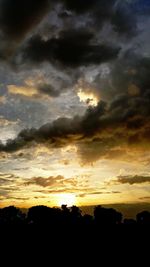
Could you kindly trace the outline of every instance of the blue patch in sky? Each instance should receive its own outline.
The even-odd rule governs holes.
[[[150,0],[136,0],[134,1],[129,1],[132,3],[130,3],[131,5],[134,10],[135,11],[139,13],[145,13],[150,12]]]

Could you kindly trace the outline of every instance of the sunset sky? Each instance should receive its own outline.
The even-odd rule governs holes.
[[[40,205],[57,206],[63,204],[74,205],[94,205],[101,204],[150,202],[150,0],[35,0],[0,0],[0,207],[11,205],[22,207],[28,207],[32,205]]]

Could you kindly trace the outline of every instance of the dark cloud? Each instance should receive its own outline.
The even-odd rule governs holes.
[[[25,0],[20,1],[18,0],[1,0],[0,3],[0,58],[1,60],[10,61],[13,57],[14,56],[16,51],[26,36],[31,30],[35,28],[49,10],[49,1],[47,0],[39,0],[35,1]],[[11,46],[10,44],[11,41]]]
[[[150,81],[149,79],[150,75],[148,66],[150,62],[148,58],[138,58],[133,55],[128,54],[127,59],[122,59],[120,63],[115,63],[115,73],[111,78],[111,85],[113,86],[110,90],[113,100],[111,101],[108,109],[104,116],[100,119],[99,123],[101,122],[102,129],[106,129],[109,130],[109,138],[107,137],[108,131],[103,137],[103,141],[101,138],[101,147],[99,144],[99,155],[102,147],[104,152],[110,147],[110,143],[114,143],[115,145],[120,144],[126,143],[130,145],[135,144],[137,145],[141,143],[149,143],[149,124],[150,112],[149,103],[150,99],[149,96],[150,92],[149,89]],[[95,149],[98,157],[98,148],[96,151],[96,147],[98,147],[98,141],[93,143],[93,147],[91,144],[91,154],[94,152],[94,143],[95,145]],[[121,95],[122,91],[124,92],[124,95]],[[90,148],[90,146],[88,146],[88,151]]]
[[[115,179],[114,182],[116,184],[128,184],[132,185],[135,184],[150,183],[150,176],[134,175],[135,176],[129,175],[127,176],[118,176],[116,181]]]
[[[87,11],[92,9],[90,8],[94,8],[97,3],[98,3],[98,0],[87,0],[86,2],[83,0],[71,0],[73,1],[66,0],[62,0],[62,1],[67,9],[69,9],[78,13],[82,13]]]
[[[128,3],[122,4],[116,0],[111,0],[107,1],[103,0],[87,0],[86,2],[83,0],[72,1],[64,0],[51,1],[47,0],[40,0],[34,1],[24,0],[20,2],[19,0],[1,0],[0,3],[0,36],[1,40],[0,49],[0,58],[6,60],[11,59],[11,66],[20,68],[20,57],[22,57],[21,65],[24,64],[26,60],[35,63],[35,64],[47,61],[53,64],[59,63],[63,66],[76,67],[84,65],[87,66],[91,64],[99,64],[116,58],[120,49],[117,39],[112,45],[111,42],[111,37],[109,42],[105,44],[103,40],[99,40],[99,34],[102,28],[101,26],[108,22],[112,24],[113,30],[118,32],[119,36],[126,34],[130,34],[130,38],[136,33],[136,21],[133,10]],[[56,17],[55,19],[50,17],[45,23],[42,28],[37,28],[38,25],[48,12],[54,12]],[[65,18],[61,15],[61,25],[60,22],[60,14],[69,14],[70,23],[66,23]],[[88,27],[92,31],[93,35],[87,31]],[[25,39],[26,35],[29,38],[28,43]],[[81,26],[78,20],[82,20]],[[30,33],[31,39],[27,33],[32,32]],[[36,32],[41,34],[37,36]],[[11,40],[11,48],[9,44]],[[59,3],[61,6],[57,7]]]
[[[126,34],[133,37],[137,32],[137,22],[136,18],[135,13],[130,7],[130,5],[126,5],[128,4],[124,5],[119,5],[118,7],[112,15],[110,21],[111,19],[111,22],[115,31],[119,33],[121,35]]]
[[[22,0],[21,2],[18,0],[1,0],[0,3],[0,36],[1,40],[0,49],[0,58],[7,59],[12,56],[16,57],[20,52],[20,41],[22,41],[21,46],[25,47],[24,40],[25,36],[30,32],[32,37],[28,44],[27,50],[25,54],[30,57],[30,59],[36,62],[43,61],[57,60],[66,65],[77,66],[80,64],[80,56],[81,58],[81,65],[96,64],[116,57],[118,51],[115,45],[114,47],[108,45],[96,44],[89,44],[90,39],[86,35],[86,29],[88,28],[92,29],[94,33],[94,37],[98,38],[99,33],[102,27],[101,26],[108,22],[112,24],[114,31],[118,32],[119,35],[130,34],[130,38],[134,35],[137,29],[136,12],[134,12],[134,7],[127,1],[122,4],[121,1],[113,0],[106,1],[102,0],[77,0],[70,1],[66,0],[37,0],[36,2],[32,0]],[[57,18],[49,18],[49,21],[46,21],[41,31],[41,37],[35,35],[35,32],[39,32],[37,26],[46,15],[49,12],[54,12],[56,17]],[[70,26],[65,23],[66,16],[61,16],[62,22],[61,26],[59,22],[60,14],[67,14],[70,18]],[[78,20],[81,20],[81,15],[84,22],[84,29],[85,33],[81,35],[80,30],[81,26],[78,25]],[[72,33],[70,28],[77,29],[78,35],[73,30]],[[57,33],[60,33],[60,29],[62,32],[58,39]],[[11,40],[11,47],[8,45]],[[46,27],[48,30],[46,35]],[[35,48],[35,52],[31,50]],[[16,62],[13,57],[13,62]]]
[[[107,67],[108,74],[103,76],[101,70],[96,76],[92,84],[94,86],[96,94],[99,95],[102,99],[111,100],[122,94],[125,94],[129,96],[142,98],[140,97],[146,98],[146,94],[149,98],[150,91],[149,93],[150,77],[150,61],[148,57],[141,55],[139,51],[137,51],[133,48],[134,49],[128,49],[124,52],[122,56],[117,59],[117,60]]]
[[[10,39],[16,39],[24,37],[25,34],[34,26],[39,22],[48,10],[49,6],[49,1],[47,0],[38,0],[34,1],[26,0],[18,1],[20,0],[1,0],[0,3],[0,11],[1,9],[0,16],[0,26],[5,35]]]
[[[39,94],[43,94],[47,95],[51,97],[58,97],[61,93],[61,91],[56,89],[53,85],[49,84],[42,84],[38,86],[37,89],[37,90]]]
[[[111,0],[107,1],[103,0],[89,0],[85,2],[84,0],[75,0],[71,1],[67,0],[63,0],[64,4],[66,8],[78,14],[88,13],[92,18],[93,24],[93,26],[98,27],[102,26],[104,23],[109,22],[113,25],[115,31],[122,35],[123,34],[130,34],[130,37],[134,35],[136,31],[137,27],[136,26],[137,21],[136,20],[136,6],[133,5],[127,1],[121,2],[123,1]]]
[[[127,95],[121,95],[108,104],[102,101],[95,107],[89,107],[84,116],[76,116],[73,118],[60,118],[50,123],[45,125],[38,129],[30,129],[21,131],[17,138],[13,140],[9,140],[6,145],[0,144],[0,151],[12,152],[18,150],[19,150],[25,146],[34,144],[35,143],[43,143],[58,147],[63,146],[69,143],[73,142],[78,144],[82,151],[86,154],[86,147],[89,154],[91,149],[91,155],[95,156],[97,160],[99,156],[106,155],[111,148],[116,148],[121,145],[127,145],[131,146],[135,144],[149,144],[149,140],[150,126],[149,122],[150,114],[150,110],[148,94],[148,90],[144,90],[146,91],[140,95],[135,96]]]
[[[113,80],[113,84],[117,91],[120,86],[122,91],[123,89],[124,93],[125,91],[129,90],[128,92],[132,95],[138,95],[146,93],[145,91],[146,89],[148,94],[148,88],[149,90],[150,80],[150,61],[148,57],[146,57],[139,55],[133,50],[128,50],[124,55],[114,66],[112,72]],[[136,87],[130,87],[134,85]]]
[[[100,126],[99,124],[99,120],[101,116],[105,113],[105,105],[104,103],[100,103],[96,108],[90,108],[83,117],[76,116],[73,118],[59,118],[51,123],[42,126],[41,128],[37,129],[30,129],[21,131],[18,136],[15,140],[8,140],[7,144],[6,145],[0,144],[0,149],[1,151],[12,152],[19,150],[25,146],[35,141],[35,142],[40,143],[45,143],[47,142],[52,145],[62,146],[68,143],[68,142],[72,142],[78,140],[79,140],[85,136],[93,136],[97,131]],[[90,124],[90,129],[89,127]]]
[[[30,181],[25,182],[25,185],[37,185],[43,187],[50,187],[62,182],[65,178],[63,176],[59,176],[55,177],[51,176],[47,178],[39,177],[34,177],[29,180]]]
[[[113,46],[115,45],[92,43],[94,36],[92,33],[86,30],[67,30],[69,31],[64,31],[59,34],[59,37],[46,40],[42,39],[42,36],[37,35],[31,38],[23,52],[23,61],[27,61],[35,63],[40,63],[44,61],[49,61],[49,62],[57,64],[57,62],[63,66],[76,67],[84,65],[97,64],[115,59],[118,55],[120,48]]]
[[[95,90],[99,91],[100,99],[108,93],[107,103],[102,101],[96,107],[88,109],[84,116],[75,116],[71,118],[62,117],[37,129],[26,129],[20,132],[16,139],[7,141],[6,145],[0,143],[0,150],[7,152],[14,152],[28,146],[38,143],[59,147],[74,141],[79,146],[78,153],[81,155],[85,154],[89,160],[97,160],[104,155],[107,156],[117,154],[121,145],[133,146],[139,144],[149,144],[150,124],[149,125],[150,113],[150,86],[150,61],[148,57],[142,56],[132,49],[126,49],[120,53],[118,58],[119,49],[117,41],[112,43],[117,43],[117,47],[114,45],[103,44],[98,36],[99,31],[95,31],[92,27],[88,30],[84,27],[67,27],[64,32],[64,23],[60,30],[55,34],[45,36],[41,34],[32,36],[23,47],[22,54],[23,62],[27,61],[34,62],[35,64],[47,61],[65,69],[72,68],[74,81],[80,77],[76,73],[76,67],[100,64],[107,61],[109,62],[110,72],[106,80],[104,89],[101,89],[102,85],[101,80],[101,73],[97,74],[93,83]],[[93,14],[99,13],[102,20],[104,21],[108,18],[119,33],[128,32],[130,28],[135,28],[135,24],[131,23],[133,18],[125,5],[118,6],[117,1],[88,1],[85,6],[85,1],[64,1],[64,6],[69,10],[74,11],[79,14],[86,12],[90,13],[93,22]],[[61,91],[57,89],[52,85],[47,83],[38,86],[37,91],[54,97],[58,97]],[[35,12],[37,15],[40,5],[45,5],[43,10],[47,10],[47,1],[37,1]],[[33,6],[32,0],[30,5]],[[114,59],[113,63],[110,62]]]
[[[60,175],[59,175],[55,177],[53,176],[51,176],[47,178],[41,177],[33,177],[29,179],[30,180],[24,182],[24,184],[28,186],[31,185],[37,185],[45,188],[50,187],[55,187],[53,186],[62,187],[69,187],[67,186],[76,187],[80,185],[80,184],[78,180],[78,178],[65,178],[64,176]]]
[[[149,152],[150,144],[150,72],[148,23],[148,7],[143,12],[143,3],[137,8],[136,3],[142,1],[94,0],[25,0],[0,0],[0,60],[4,60],[0,70],[1,89],[0,110],[2,116],[7,119],[3,123],[19,119],[19,125],[8,129],[7,135],[3,134],[1,141],[4,142],[8,136],[13,136],[16,132],[16,138],[8,140],[4,143],[0,143],[0,154],[7,159],[1,163],[3,169],[12,168],[12,160],[16,171],[15,165],[24,167],[17,170],[26,170],[27,161],[33,160],[32,146],[40,145],[47,146],[50,150],[72,144],[76,145],[78,157],[82,164],[90,164],[102,159],[118,159],[119,163],[124,158],[131,162],[143,151],[145,157],[141,158],[142,165]],[[121,192],[99,188],[90,188],[87,183],[80,184],[76,178],[67,179],[63,176],[59,176],[22,178],[9,175],[0,175],[1,199],[6,197],[11,200],[29,200],[25,196],[20,198],[18,194],[15,198],[11,193],[15,195],[20,189],[20,193],[25,186],[32,186],[26,190],[34,188],[41,189],[40,193],[46,194],[59,193],[76,193],[79,197],[94,196],[99,196],[103,194],[117,194]],[[83,116],[81,107],[86,108],[75,99],[80,79],[91,84],[85,93],[91,93],[100,100],[96,107],[89,107]],[[118,176],[110,185],[138,185],[150,182],[149,176],[131,175],[127,176]],[[38,158],[38,166],[42,170],[43,163],[47,154],[43,152],[42,154],[34,153]],[[71,90],[65,94],[65,98],[54,99],[67,89]],[[29,84],[24,83],[29,76],[37,81]],[[16,94],[18,86],[27,94],[21,96],[21,90]],[[13,75],[10,69],[10,61],[12,66],[16,72]],[[16,156],[8,154],[21,150]],[[22,149],[30,149],[28,156]],[[11,84],[14,89],[14,93],[9,91]],[[65,157],[69,157],[69,152],[65,152]],[[68,164],[63,158],[61,163]],[[52,161],[57,160],[53,154]],[[47,160],[47,170],[50,168]],[[32,88],[36,93],[32,95]],[[86,101],[90,105],[90,98]],[[25,129],[18,134],[21,128]],[[77,110],[79,116],[75,116]],[[27,91],[31,96],[30,100]],[[79,180],[84,180],[80,176]],[[43,97],[45,95],[51,98]],[[67,118],[65,114],[69,114]],[[150,199],[146,197],[142,199]]]

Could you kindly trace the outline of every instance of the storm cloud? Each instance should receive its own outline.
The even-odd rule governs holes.
[[[20,2],[19,0],[1,0],[0,3],[0,37],[1,41],[0,50],[0,58],[4,60],[5,59],[6,60],[13,55],[18,46],[29,32],[39,23],[48,11],[49,9],[49,1],[47,0],[43,0],[45,1],[40,0],[34,1],[24,0]],[[11,43],[11,48],[10,45],[10,41]]]
[[[20,132],[16,139],[7,141],[6,145],[2,144],[0,146],[0,151],[13,152],[19,150],[26,146],[30,146],[36,143],[48,144],[55,147],[60,147],[72,143],[84,144],[90,142],[93,147],[94,143],[99,144],[97,151],[99,153],[105,154],[110,148],[114,148],[120,145],[124,145],[125,144],[131,146],[135,145],[149,144],[149,137],[150,127],[149,123],[150,113],[148,91],[150,90],[145,90],[145,93],[139,96],[125,95],[121,95],[108,104],[108,103],[101,101],[99,103],[96,107],[89,107],[84,116],[76,116],[73,118],[61,117],[50,123],[44,125],[38,129],[26,129]]]
[[[40,0],[34,1],[24,0],[20,2],[19,0],[1,0],[0,3],[0,11],[1,9],[0,18],[0,24],[1,28],[6,35],[10,38],[20,39],[21,38],[34,26],[39,22],[48,10],[49,6],[49,1],[47,0]]]
[[[31,198],[40,198],[40,193],[69,193],[73,192],[86,197],[97,197],[103,194],[113,195],[117,202],[118,190],[112,189],[103,192],[98,184],[101,174],[98,170],[102,170],[102,180],[108,177],[117,177],[111,186],[126,185],[140,185],[149,183],[149,176],[145,176],[140,173],[148,173],[150,141],[150,52],[149,44],[150,10],[150,2],[146,0],[123,1],[119,0],[40,0],[34,1],[0,0],[0,114],[0,145],[1,171],[10,171],[16,172],[15,188],[10,186],[14,178],[7,176],[0,176],[0,183],[6,197],[9,190],[15,193],[9,196],[17,200],[21,199],[22,189],[25,199],[29,191],[38,186],[41,190],[34,192]],[[76,177],[68,179],[64,177],[66,169],[71,177],[76,170],[82,180],[83,171],[91,174],[92,180],[96,185],[96,189],[87,185],[87,190],[78,184]],[[125,175],[117,176],[120,169],[133,173],[132,168],[139,163],[137,175]],[[90,168],[90,164],[95,164],[95,168]],[[20,189],[20,196],[16,191]],[[146,191],[143,197],[148,195]],[[143,195],[139,194],[138,199]]]
[[[102,44],[92,44],[92,39],[94,38],[93,34],[87,31],[80,30],[71,30],[66,32],[61,32],[58,38],[49,39],[45,41],[39,36],[34,36],[29,42],[23,53],[23,61],[27,61],[35,63],[40,63],[44,61],[49,61],[54,63],[59,62],[62,66],[75,67],[81,66],[83,65],[98,64],[112,60],[116,58],[121,48],[112,45]]]
[[[60,0],[56,1],[50,0],[27,1],[11,0],[0,0],[0,28],[1,30],[0,35],[1,39],[0,54],[1,58],[6,59],[13,56],[13,62],[15,62],[15,58],[20,52],[24,55],[23,60],[27,57],[31,57],[30,59],[37,62],[45,60],[49,61],[58,60],[66,65],[77,66],[84,64],[97,64],[101,62],[106,61],[115,57],[118,51],[118,46],[100,43],[90,44],[91,36],[86,34],[86,29],[89,28],[93,31],[93,35],[97,38],[102,27],[107,21],[111,24],[115,32],[116,32],[120,35],[125,34],[130,34],[130,37],[135,35],[136,27],[136,17],[133,12],[131,5],[127,2],[123,4],[119,1],[115,0],[105,1],[104,0],[84,1],[80,0],[76,1],[71,1]],[[52,25],[54,25],[54,30],[49,32],[48,36],[45,36],[45,29],[47,26],[47,21],[40,36],[34,33],[39,24],[50,12],[56,12],[56,19],[51,21]],[[62,16],[61,28],[59,28],[59,19],[61,14],[68,11],[71,11],[70,20],[74,18],[74,26],[66,25]],[[78,24],[79,16],[89,17],[84,26],[76,27]],[[27,45],[23,43],[26,43],[25,36],[28,40]],[[9,42],[13,41],[10,49]],[[80,32],[83,27],[83,33]],[[49,27],[51,27],[50,22],[49,23]]]

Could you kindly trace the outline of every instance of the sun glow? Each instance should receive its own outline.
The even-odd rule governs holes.
[[[73,194],[62,194],[58,195],[58,204],[59,206],[66,205],[69,207],[70,207],[76,204],[76,196]]]
[[[80,102],[86,103],[87,105],[92,106],[97,106],[100,100],[100,96],[97,92],[97,89],[94,87],[89,83],[81,79],[80,79],[77,84],[76,87],[77,96],[79,97]]]
[[[98,100],[96,96],[91,92],[85,92],[80,88],[77,94],[81,102],[83,102],[91,106],[97,106],[98,102]]]

